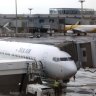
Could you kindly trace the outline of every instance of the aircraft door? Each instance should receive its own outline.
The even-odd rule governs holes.
[[[48,54],[46,51],[43,55],[43,62],[46,63],[47,62]]]
[[[51,60],[47,58],[49,57],[47,52],[46,52],[43,54],[42,65],[43,63],[43,67],[46,71],[49,65],[49,60]]]

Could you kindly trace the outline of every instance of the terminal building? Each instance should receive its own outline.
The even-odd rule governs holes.
[[[28,32],[26,33],[32,32],[30,33],[35,32],[46,32],[51,29],[55,31],[62,32],[64,31],[64,26],[68,24],[74,24],[79,21],[81,20],[81,9],[79,8],[50,8],[49,10],[49,14],[17,14],[17,24],[18,32]],[[0,21],[1,31],[6,32],[10,31],[14,31],[15,33],[16,25],[16,15],[14,14],[0,14]],[[84,9],[83,12],[83,22],[80,24],[87,24],[85,25],[92,24],[96,24],[96,15],[94,10],[92,9]]]
[[[50,14],[55,14],[68,15],[68,14],[71,15],[81,15],[81,8],[50,8],[49,12],[50,10]],[[83,14],[86,15],[94,15],[95,13],[94,9],[83,9]]]

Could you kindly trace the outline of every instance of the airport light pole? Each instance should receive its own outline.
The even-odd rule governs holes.
[[[29,21],[31,13],[31,10],[32,12],[33,8],[28,8],[30,12],[29,16],[28,17],[27,29],[28,34],[29,32]]]
[[[17,22],[17,0],[15,0],[15,6],[16,18],[16,33],[18,33]]]
[[[81,4],[81,24],[83,21],[83,2],[84,4],[85,0],[79,0],[79,1]]]
[[[32,12],[33,8],[28,8],[30,12],[30,16],[31,14],[31,10]]]

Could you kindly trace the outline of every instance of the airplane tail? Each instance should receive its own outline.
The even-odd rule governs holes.
[[[76,25],[80,25],[80,21],[78,21],[74,24]]]
[[[11,22],[8,22],[1,27],[5,28],[7,31],[8,32],[15,32],[9,28],[8,27],[10,23]]]

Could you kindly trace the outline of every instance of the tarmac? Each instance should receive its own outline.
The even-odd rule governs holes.
[[[74,81],[74,78],[71,78],[70,82],[67,84],[66,95],[63,94],[62,96],[96,96],[96,68],[90,68],[84,69],[80,68],[80,70],[76,73],[75,77],[76,77]]]
[[[48,43],[46,44],[53,43],[58,43],[68,41],[80,42],[83,43],[81,42],[86,42],[96,40],[96,33],[91,33],[93,34],[89,34],[86,36],[73,36],[75,35],[71,36],[62,36],[64,35],[58,36],[54,36],[48,37],[50,36],[46,37],[42,37],[38,38],[33,37],[35,38],[28,38],[20,37],[22,38],[18,37],[0,37],[0,40],[11,41],[21,42],[34,43]]]

